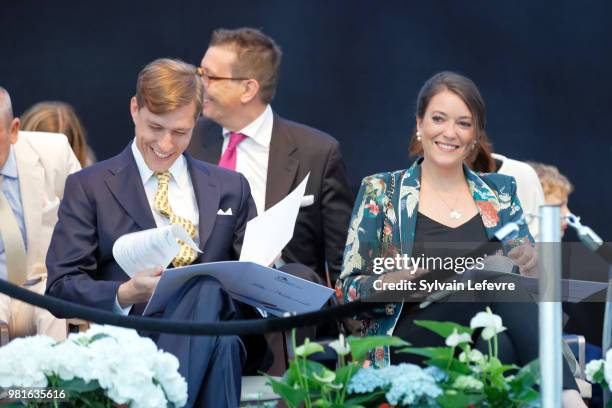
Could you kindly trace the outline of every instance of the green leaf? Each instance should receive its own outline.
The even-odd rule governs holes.
[[[330,371],[329,370],[325,365],[314,361],[306,360],[301,362],[301,366],[303,364],[303,368],[305,368],[305,372],[302,373],[307,376],[312,376],[313,372],[320,376],[322,376],[326,371]]]
[[[515,376],[508,383],[510,387],[509,397],[513,401],[527,403],[539,398],[540,394],[535,388],[539,381],[539,362],[537,359],[521,368]]]
[[[383,390],[378,390],[373,392],[362,395],[358,395],[351,398],[345,401],[344,404],[345,407],[349,407],[356,408],[363,405],[368,406],[372,406],[372,402],[383,402],[386,400],[384,399],[385,391]]]
[[[540,396],[539,392],[533,389],[526,389],[518,395],[516,395],[512,392],[509,394],[511,402],[512,400],[516,405],[521,406],[527,405],[532,402],[539,400]]]
[[[350,346],[351,354],[353,361],[363,362],[368,351],[380,346],[407,346],[410,344],[396,336],[377,336],[357,337],[350,336],[346,340]]]
[[[97,334],[96,334],[90,338],[90,343],[98,340],[104,338],[109,337],[113,337],[106,333],[99,333]]]
[[[506,391],[510,389],[510,386],[508,381],[504,375],[507,371],[511,370],[515,370],[519,368],[518,366],[514,365],[506,365],[502,364],[500,360],[496,358],[492,358],[485,364],[483,369],[487,376],[491,386],[497,389]]]
[[[447,391],[443,395],[439,396],[436,400],[442,408],[463,408],[468,407],[472,405],[476,406],[479,402],[486,400],[486,396],[482,393],[473,393],[467,394],[461,391],[452,390],[454,391],[451,393]]]
[[[357,373],[360,367],[355,363],[349,363],[347,366],[341,367],[336,370],[336,383],[347,383],[350,378]]]
[[[71,380],[61,380],[57,387],[64,389],[70,393],[75,393],[80,394],[96,390],[100,388],[98,381],[94,380],[95,381],[85,382],[82,378],[75,378]]]
[[[312,405],[313,407],[326,408],[331,408],[332,406],[332,404],[324,399],[319,399],[315,401],[314,401]]]
[[[507,407],[509,400],[509,394],[508,390],[490,386],[485,386],[484,391],[486,395],[489,402],[496,402],[498,405],[503,402]]]
[[[539,361],[540,360],[536,359],[521,368],[515,376],[515,379],[520,379],[525,380],[530,379],[535,384],[539,384],[540,374],[540,368]]]
[[[282,378],[285,383],[291,386],[298,382],[298,371],[299,369],[297,365],[298,364],[295,360],[291,360],[293,361],[290,361],[289,366],[287,370],[284,374]]]
[[[268,384],[272,387],[273,391],[277,394],[291,407],[296,407],[305,400],[306,396],[305,390],[298,388],[294,388],[281,381],[276,380],[270,376],[266,375],[268,378]]]
[[[472,334],[473,330],[469,327],[465,326],[452,322],[442,322],[427,320],[415,320],[414,323],[419,326],[423,327],[445,338],[451,335],[455,329],[456,329],[459,334],[465,333]]]
[[[472,371],[467,364],[463,363],[456,359],[452,359],[449,366],[449,359],[430,359],[425,361],[426,365],[435,366],[447,372],[453,379],[456,377],[455,373],[466,375],[471,375]]]
[[[451,347],[408,347],[397,350],[397,352],[415,354],[434,359],[448,359],[452,358],[452,354],[453,350]]]

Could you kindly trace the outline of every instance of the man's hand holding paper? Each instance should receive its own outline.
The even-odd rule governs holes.
[[[137,303],[148,302],[154,292],[163,271],[163,267],[159,266],[158,267],[147,269],[137,272],[127,281],[120,285],[117,294],[117,300],[120,306],[124,308]]]

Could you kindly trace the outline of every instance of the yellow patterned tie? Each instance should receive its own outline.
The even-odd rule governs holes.
[[[171,224],[181,225],[188,233],[192,239],[195,239],[196,229],[195,225],[189,220],[179,216],[172,211],[168,198],[168,188],[171,175],[169,171],[154,173],[158,181],[158,186],[155,198],[155,207],[161,214],[168,218]],[[196,252],[182,241],[178,240],[181,247],[177,256],[173,259],[172,264],[177,267],[188,265],[194,262],[196,258]]]

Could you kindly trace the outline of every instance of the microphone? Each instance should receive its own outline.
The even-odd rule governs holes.
[[[583,244],[593,252],[600,256],[605,261],[612,266],[612,246],[608,243],[604,243],[602,239],[589,227],[584,225],[580,222],[580,217],[570,213],[566,218],[570,226],[575,229],[578,237]]]

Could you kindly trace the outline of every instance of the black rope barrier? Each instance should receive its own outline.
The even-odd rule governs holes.
[[[280,318],[238,320],[209,323],[199,323],[183,320],[169,320],[161,318],[137,316],[125,316],[94,308],[77,304],[49,296],[39,294],[13,284],[0,278],[0,292],[29,304],[49,310],[52,314],[85,320],[100,324],[106,324],[144,331],[188,335],[244,335],[283,331],[293,328],[320,324],[323,321],[336,320],[353,316],[380,306],[376,303],[361,301],[357,301],[312,312]]]

